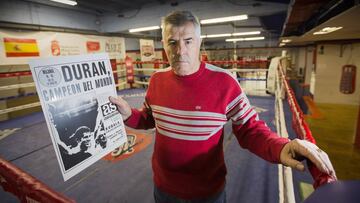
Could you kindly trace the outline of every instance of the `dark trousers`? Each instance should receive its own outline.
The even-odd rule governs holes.
[[[179,198],[169,194],[165,193],[155,186],[154,187],[154,198],[156,203],[226,203],[226,195],[225,188],[220,192],[208,198],[198,199],[188,200]]]

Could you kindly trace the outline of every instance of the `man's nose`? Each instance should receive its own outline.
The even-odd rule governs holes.
[[[183,55],[186,51],[186,47],[184,43],[183,42],[179,42],[178,46],[177,47],[177,52],[175,52],[179,55]]]

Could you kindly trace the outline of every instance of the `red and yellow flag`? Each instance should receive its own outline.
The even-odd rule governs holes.
[[[4,38],[4,45],[7,58],[8,57],[24,57],[35,56],[39,56],[39,50],[37,44],[36,39],[28,39],[8,38]]]

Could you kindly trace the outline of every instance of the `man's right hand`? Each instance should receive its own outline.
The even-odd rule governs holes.
[[[132,113],[130,105],[123,99],[119,96],[117,98],[110,96],[109,98],[110,102],[117,105],[118,109],[118,110],[122,116],[124,121],[128,119],[131,115]]]

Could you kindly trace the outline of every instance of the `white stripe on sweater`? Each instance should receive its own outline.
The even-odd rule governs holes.
[[[222,125],[226,123],[226,121],[222,121],[206,120],[195,120],[185,119],[175,118],[173,117],[160,114],[157,113],[153,111],[153,117],[156,119],[160,119],[166,121],[168,121],[174,123],[192,125],[196,125],[205,126],[203,125],[217,126]]]
[[[152,110],[157,112],[166,114],[172,116],[184,117],[193,118],[214,119],[212,120],[218,119],[226,121],[226,116],[223,114],[211,112],[199,111],[187,111],[174,109],[166,107],[164,107],[156,105],[151,105]]]
[[[165,127],[171,130],[183,131],[189,133],[199,132],[204,133],[210,133],[216,129],[217,127],[218,126],[212,127],[208,127],[190,126],[186,126],[174,124],[157,120],[156,123],[161,126]]]
[[[220,130],[221,130],[223,126],[219,126],[217,129],[210,134],[205,136],[199,136],[183,135],[171,132],[161,129],[157,127],[158,132],[163,135],[169,137],[177,139],[192,141],[202,141],[207,140],[214,135]]]

